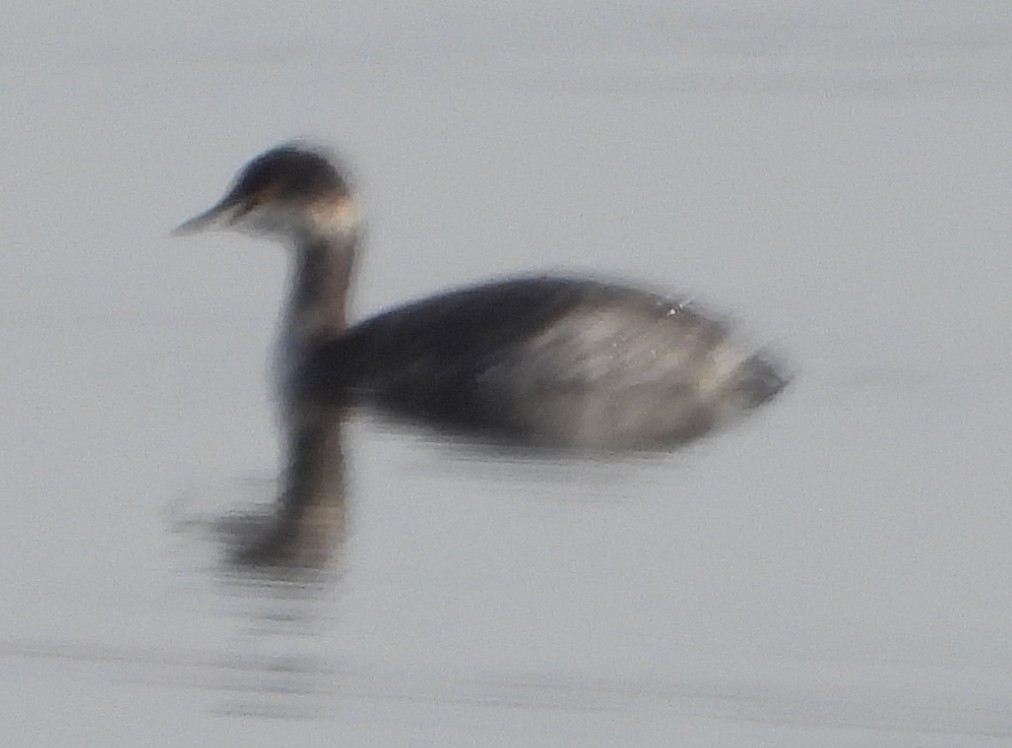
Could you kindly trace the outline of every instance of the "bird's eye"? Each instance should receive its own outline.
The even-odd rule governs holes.
[[[236,212],[235,217],[240,218],[245,215],[270,202],[277,196],[279,190],[277,185],[271,185],[252,194],[245,200],[241,204]]]

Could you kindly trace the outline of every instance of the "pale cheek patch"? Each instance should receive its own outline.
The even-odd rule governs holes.
[[[351,196],[345,196],[335,200],[331,199],[316,202],[309,208],[309,216],[316,233],[325,236],[344,236],[353,234],[359,229],[362,219],[361,209],[357,202]]]

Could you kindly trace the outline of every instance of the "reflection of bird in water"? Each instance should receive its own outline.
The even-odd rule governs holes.
[[[492,282],[436,295],[392,310],[348,327],[346,307],[359,232],[359,211],[345,178],[324,154],[301,146],[282,146],[256,157],[243,169],[226,195],[213,207],[177,228],[177,234],[218,227],[275,237],[294,247],[294,277],[283,329],[282,396],[290,436],[285,505],[290,524],[340,486],[339,407],[361,401],[440,427],[533,446],[592,448],[647,448],[680,444],[772,398],[788,381],[769,358],[738,346],[721,323],[684,304],[628,286],[565,277],[531,277]]]
[[[364,401],[437,426],[537,446],[608,448],[646,448],[677,444],[771,399],[788,381],[770,358],[738,345],[724,325],[688,305],[628,286],[565,277],[532,277],[493,282],[434,295],[347,327],[346,304],[359,228],[359,211],[344,177],[322,153],[299,146],[283,146],[252,159],[220,203],[178,228],[180,233],[215,226],[272,236],[295,246],[295,272],[285,325],[285,398],[308,422],[322,405]]]

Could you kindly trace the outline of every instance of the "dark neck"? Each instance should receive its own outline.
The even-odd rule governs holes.
[[[343,331],[347,325],[347,305],[355,252],[355,239],[350,236],[325,240],[317,240],[300,245],[297,250],[293,289],[289,303],[287,323],[291,331],[303,344],[335,336]]]

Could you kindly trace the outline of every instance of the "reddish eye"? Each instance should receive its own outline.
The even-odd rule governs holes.
[[[237,217],[240,217],[273,200],[279,192],[279,185],[273,184],[250,195],[243,203],[237,212]]]
[[[253,208],[263,204],[269,200],[270,196],[266,191],[263,190],[253,194],[247,202],[248,208]]]

